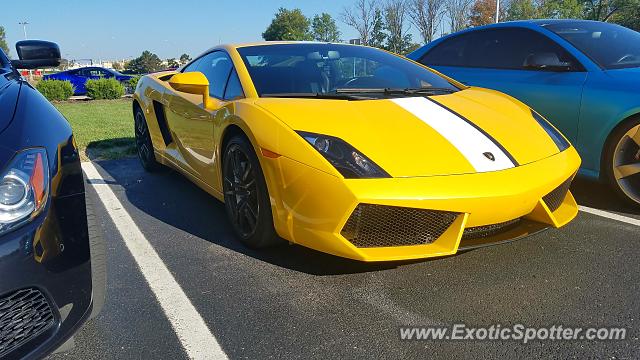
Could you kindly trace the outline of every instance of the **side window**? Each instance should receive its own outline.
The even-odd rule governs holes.
[[[465,64],[465,54],[468,50],[467,44],[470,43],[469,38],[475,34],[471,33],[467,33],[457,36],[456,36],[444,41],[423,56],[420,60],[421,63],[430,66],[470,66],[469,64]]]
[[[438,46],[424,56],[421,62],[428,65],[454,66],[519,70],[526,69],[532,60],[538,58],[553,59],[553,62],[572,64],[575,68],[579,68],[579,64],[567,51],[545,36],[529,29],[517,28],[505,28],[471,32],[448,40]]]
[[[224,95],[224,100],[230,100],[228,101],[244,98],[244,94],[243,91],[242,86],[234,68],[229,77],[226,87]]]
[[[222,99],[224,96],[225,87],[231,71],[233,67],[231,59],[227,55],[227,54],[221,51],[216,51],[204,56],[198,67],[198,71],[202,72],[206,76],[209,81],[210,96]]]
[[[202,59],[203,58],[199,58],[189,64],[184,68],[183,68],[181,72],[191,72],[198,71],[198,67]]]

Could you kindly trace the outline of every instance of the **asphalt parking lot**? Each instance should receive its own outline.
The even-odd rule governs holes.
[[[76,347],[67,354],[52,355],[49,359],[138,358],[182,359],[199,353],[191,346],[212,347],[217,356],[232,358],[475,358],[551,356],[561,358],[640,358],[640,226],[584,212],[564,229],[547,231],[517,242],[475,250],[438,260],[375,264],[365,264],[333,257],[292,245],[259,252],[245,248],[234,239],[222,205],[173,170],[147,175],[134,158],[95,164],[105,182],[89,181],[108,185],[144,237],[148,241],[193,306],[195,326],[174,321],[171,300],[156,293],[168,290],[151,286],[121,234],[123,228],[112,220],[92,185],[88,185],[108,248],[108,299],[100,317],[88,323],[76,337]],[[524,345],[514,341],[401,341],[398,333],[401,326],[450,325],[458,322],[478,326],[521,323],[530,326],[560,325],[582,327],[616,326],[628,328],[626,341],[537,341]],[[640,210],[625,207],[603,186],[578,180],[573,189],[579,204],[640,220]],[[183,335],[197,330],[201,318],[218,344],[189,342]]]

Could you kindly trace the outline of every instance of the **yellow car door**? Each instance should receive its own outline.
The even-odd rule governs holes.
[[[176,140],[176,144],[185,164],[186,170],[214,189],[219,190],[220,184],[215,168],[216,158],[216,147],[214,142],[216,125],[229,114],[231,107],[227,106],[230,100],[237,98],[242,91],[239,81],[229,86],[229,94],[225,97],[225,91],[230,80],[233,71],[234,80],[238,79],[234,72],[232,61],[224,51],[215,51],[201,57],[198,61],[197,68],[184,69],[202,72],[209,81],[209,107],[205,108],[202,96],[178,92],[167,95],[167,102],[169,110],[167,114],[167,120]]]
[[[215,147],[213,142],[214,136],[214,119],[219,108],[224,107],[224,91],[232,66],[231,60],[225,52],[216,51],[205,55],[198,60],[195,67],[186,68],[185,71],[198,71],[203,73],[209,81],[211,102],[214,108],[205,109],[202,96],[178,92],[166,95],[168,109],[167,118],[171,130],[175,137],[176,145],[183,159],[186,170],[190,172],[209,185],[214,185],[211,169],[214,161]]]

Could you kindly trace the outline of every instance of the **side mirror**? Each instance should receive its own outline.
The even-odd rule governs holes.
[[[208,80],[202,72],[187,72],[185,73],[178,73],[172,76],[168,81],[171,87],[177,91],[183,92],[191,94],[200,95],[203,97],[203,103],[205,108],[212,108],[211,100],[209,94],[209,87],[210,85]]]
[[[61,57],[59,46],[52,42],[37,40],[24,40],[16,43],[16,48],[19,59],[12,61],[13,67],[17,69],[34,69],[42,67],[56,67],[60,65]]]
[[[563,72],[572,70],[572,64],[569,62],[564,62],[560,61],[559,57],[554,53],[536,53],[528,56],[525,61],[524,68],[532,70],[553,71]]]

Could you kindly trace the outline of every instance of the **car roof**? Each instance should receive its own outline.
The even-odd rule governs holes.
[[[204,52],[198,55],[196,58],[215,50],[226,49],[238,49],[246,47],[259,46],[286,45],[293,45],[316,44],[337,45],[359,47],[365,47],[367,46],[360,45],[341,43],[324,42],[310,41],[263,41],[259,42],[237,43],[221,44],[208,49]]]
[[[535,28],[553,24],[568,24],[591,23],[598,23],[598,21],[589,20],[573,19],[533,19],[531,20],[523,20],[507,21],[469,28],[443,37],[444,38],[466,32],[470,32],[482,29],[513,26],[518,27]]]
[[[256,46],[261,46],[282,45],[293,45],[316,44],[328,44],[349,45],[351,44],[337,43],[326,42],[310,41],[262,41],[260,42],[236,43],[230,44],[226,44],[226,46],[237,48]]]

